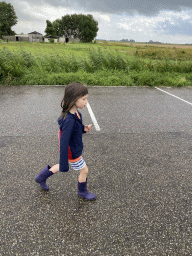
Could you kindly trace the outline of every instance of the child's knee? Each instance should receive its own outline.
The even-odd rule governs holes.
[[[85,171],[84,171],[87,176],[88,172],[88,168],[87,165],[83,168],[85,168]]]
[[[80,172],[85,174],[86,176],[88,173],[88,168],[86,164],[80,171]]]

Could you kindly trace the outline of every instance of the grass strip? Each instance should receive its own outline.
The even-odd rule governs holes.
[[[27,52],[22,48],[18,54],[7,49],[0,49],[0,84],[3,85],[57,85],[62,85],[67,84],[73,81],[79,81],[88,85],[119,86],[119,85],[130,86],[174,86],[179,87],[184,86],[188,86],[192,84],[192,62],[188,60],[182,61],[172,60],[165,58],[161,60],[157,59],[143,58],[135,56],[126,56],[112,49],[103,50],[94,47],[89,50],[87,57],[77,56],[73,50],[70,54],[60,55],[58,53],[50,55],[37,55],[35,56]]]

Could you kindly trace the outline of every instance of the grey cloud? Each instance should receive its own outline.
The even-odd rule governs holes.
[[[23,8],[21,3],[26,2],[33,6],[43,6],[45,3],[55,7],[64,7],[74,9],[80,11],[84,11],[88,12],[97,11],[102,13],[113,14],[132,14],[135,12],[145,15],[151,16],[156,14],[162,10],[173,10],[178,11],[184,8],[192,8],[192,1],[190,0],[132,0],[72,0],[15,0],[5,0],[6,2],[17,6],[18,11]]]
[[[72,0],[74,1],[68,0],[45,0],[45,2],[53,6],[58,6],[69,7],[73,8],[78,6],[80,10],[91,11],[97,11],[107,13],[116,14],[125,13],[129,14],[135,12],[135,11],[141,14],[148,15],[153,15],[158,13],[159,11],[164,10],[175,10],[179,11],[183,7],[188,8],[192,8],[192,1],[190,0],[134,0]],[[37,3],[35,4],[39,4],[39,1],[35,0],[30,0],[32,4]]]
[[[180,17],[175,20],[173,20],[174,24],[172,24],[170,20],[166,20],[163,22],[159,22],[158,25],[155,30],[160,33],[164,35],[179,35],[192,36],[192,23],[188,20],[184,20]]]
[[[31,6],[42,6],[44,5],[44,1],[42,0],[37,1],[37,0],[18,0],[2,0],[4,1],[8,4],[11,4],[13,7],[15,11],[16,15],[17,16],[19,21],[44,21],[44,18],[36,18],[34,13],[33,13],[29,10],[27,8],[25,3],[28,3],[30,7]]]

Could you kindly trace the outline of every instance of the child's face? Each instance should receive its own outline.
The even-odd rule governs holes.
[[[76,105],[77,108],[84,109],[85,107],[88,102],[87,98],[88,96],[88,94],[82,97],[77,100],[75,105]]]

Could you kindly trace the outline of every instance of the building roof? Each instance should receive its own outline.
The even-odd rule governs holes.
[[[59,38],[61,36],[53,36],[50,35],[46,36],[43,37],[47,38]]]
[[[43,37],[47,38],[56,38],[50,35],[46,36]]]
[[[28,34],[22,35],[17,35],[17,34],[14,36],[19,37],[29,37]]]
[[[42,35],[42,34],[35,31],[27,34],[37,34]]]

